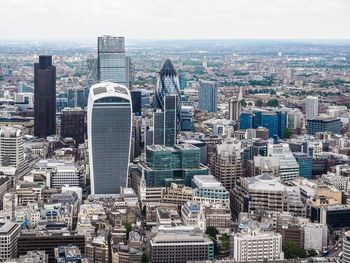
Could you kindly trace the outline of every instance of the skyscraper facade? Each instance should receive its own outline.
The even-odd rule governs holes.
[[[286,113],[278,110],[255,109],[257,110],[246,110],[241,112],[240,117],[240,129],[252,129],[250,128],[256,129],[259,127],[266,127],[269,131],[269,137],[275,137],[273,136],[283,137],[286,127],[287,123],[286,118]]]
[[[230,120],[237,121],[239,121],[239,118],[241,110],[241,105],[239,100],[235,98],[231,98],[229,101],[229,116]]]
[[[208,81],[200,81],[199,91],[198,95],[199,103],[199,108],[200,110],[204,110],[210,112],[216,112],[217,110],[217,88],[214,82]]]
[[[179,81],[177,73],[171,61],[167,59],[164,64],[158,75],[157,80],[156,90],[154,96],[154,105],[155,109],[161,109],[163,112],[165,108],[165,96],[170,95],[176,95],[176,122],[177,132],[180,128],[181,122],[181,94],[179,86]]]
[[[115,194],[119,192],[121,186],[126,187],[127,183],[128,171],[131,146],[132,122],[132,104],[130,92],[126,87],[118,84],[107,82],[102,82],[91,87],[88,103],[88,131],[90,175],[91,181],[91,193],[96,195],[101,194]]]
[[[164,114],[161,110],[157,109],[153,114],[153,137],[153,144],[157,144],[162,145],[164,144]]]
[[[21,170],[24,168],[25,162],[24,152],[23,137],[22,132],[19,128],[6,126],[0,129],[0,165],[7,167],[7,166],[17,168],[15,169]]]
[[[97,76],[99,81],[110,81],[116,83],[121,84],[128,87],[129,83],[129,76],[128,63],[125,52],[125,41],[124,37],[103,36],[98,38],[98,45]]]
[[[344,234],[343,241],[343,259],[345,263],[350,263],[350,231],[348,231]]]
[[[194,114],[194,107],[192,106],[182,106],[181,110],[182,114],[181,130],[184,131],[191,131],[193,130]]]
[[[153,117],[153,144],[156,144],[168,146],[174,146],[177,141],[177,96],[175,95],[166,95],[164,98],[164,110],[157,109],[154,113]]]
[[[314,135],[319,132],[331,132],[334,134],[340,134],[341,130],[341,122],[339,118],[325,117],[318,117],[316,118],[307,120],[307,134]]]
[[[317,117],[318,115],[318,97],[308,96],[305,101],[306,113],[306,118],[309,119],[313,119]]]
[[[62,111],[61,122],[61,134],[62,138],[69,137],[73,138],[76,142],[76,143],[80,144],[84,142],[86,133],[86,111],[81,109],[82,108],[67,108]]]
[[[41,138],[45,138],[56,133],[56,67],[52,65],[52,56],[41,55],[39,58],[39,63],[34,63],[34,135]]]
[[[164,145],[167,146],[172,146],[176,144],[177,132],[177,123],[176,119],[178,110],[177,109],[177,96],[175,95],[166,95],[164,99]]]
[[[141,116],[141,102],[142,94],[140,90],[132,90],[130,91],[132,100],[133,112],[135,115],[136,116]]]

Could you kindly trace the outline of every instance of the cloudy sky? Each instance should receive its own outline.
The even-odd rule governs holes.
[[[350,39],[350,0],[93,0],[0,0],[0,39],[93,39],[99,35],[108,34],[122,36],[132,39],[203,39],[260,38],[273,38]]]

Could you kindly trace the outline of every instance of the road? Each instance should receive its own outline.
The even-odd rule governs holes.
[[[22,178],[22,177],[26,175],[31,171],[33,166],[41,159],[39,158],[41,157],[37,156],[35,157],[28,163],[28,167],[24,169],[24,170],[15,175],[15,182],[16,182]]]
[[[339,244],[341,244],[341,238],[339,238],[339,240],[333,245],[331,245],[328,251],[328,253],[326,257],[334,257],[338,256],[338,254],[342,251],[342,247],[340,246],[338,247]]]

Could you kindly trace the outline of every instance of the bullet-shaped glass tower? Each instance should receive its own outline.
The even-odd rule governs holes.
[[[161,109],[163,112],[165,108],[165,97],[168,95],[176,95],[176,126],[179,131],[181,122],[181,92],[179,86],[179,81],[177,73],[171,61],[168,58],[164,63],[158,75],[157,82],[156,90],[154,96],[154,105],[155,109]]]

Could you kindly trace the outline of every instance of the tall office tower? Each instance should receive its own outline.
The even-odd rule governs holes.
[[[104,37],[98,37],[98,61],[97,72],[99,81],[108,81],[124,85],[124,86],[128,87],[129,72],[127,62],[125,51],[125,41],[124,37],[102,36]]]
[[[88,97],[89,93],[89,88],[85,88],[79,89],[75,88],[71,88],[66,91],[66,95],[68,102],[68,107],[73,108],[79,107],[82,108],[86,108],[87,104]]]
[[[348,231],[344,234],[343,241],[343,259],[345,263],[350,263],[350,231]]]
[[[181,105],[182,103],[181,98],[181,94],[179,86],[179,81],[177,73],[171,61],[167,59],[164,64],[158,75],[157,80],[156,90],[154,94],[154,98],[153,100],[155,109],[160,109],[164,111],[165,105],[165,95],[174,95],[177,97],[176,104],[176,123],[177,131],[181,130],[180,129],[181,123]]]
[[[126,187],[128,174],[129,162],[131,147],[132,121],[132,105],[130,92],[126,87],[118,84],[107,82],[103,82],[91,86],[88,104],[88,133],[90,174],[91,182],[91,193],[95,195],[102,194],[115,194],[119,192],[121,186]]]
[[[34,63],[34,135],[41,138],[45,138],[56,133],[56,67],[52,65],[52,57],[48,56],[40,55],[39,58],[39,63]]]
[[[231,98],[229,101],[229,119],[235,121],[239,121],[239,118],[241,110],[241,105],[239,100],[235,98]]]
[[[290,82],[291,81],[294,79],[294,69],[292,68],[288,68],[287,71],[287,78]]]
[[[131,58],[127,56],[126,58],[127,74],[127,85],[129,88],[130,89],[132,88],[134,80],[135,67],[133,63],[132,62]]]
[[[133,112],[135,115],[136,116],[141,116],[141,102],[142,94],[140,90],[132,90],[131,92],[130,90],[132,102]]]
[[[308,96],[305,100],[306,114],[306,118],[309,119],[313,119],[317,117],[318,115],[318,97]]]
[[[214,154],[213,159],[212,172],[214,176],[218,179],[227,190],[230,190],[234,188],[236,183],[236,180],[242,176],[242,167],[240,151],[236,144],[232,144],[224,143],[225,144],[218,145]]]
[[[86,111],[81,109],[82,108],[67,108],[63,110],[61,118],[61,134],[62,138],[69,137],[73,138],[76,142],[78,144],[80,144],[84,142],[86,133]]]
[[[23,138],[22,132],[20,129],[13,127],[2,127],[0,130],[0,166],[8,166],[16,168],[18,170],[23,170],[25,163],[24,153]]]
[[[177,134],[177,124],[176,120],[177,110],[177,95],[166,95],[164,98],[164,110],[162,111],[158,109],[154,112],[153,126],[154,130],[153,139],[153,144],[158,144],[168,146],[173,146],[176,144]]]
[[[153,144],[162,145],[164,144],[164,114],[161,110],[157,109],[153,114]]]
[[[187,81],[185,75],[182,73],[180,73],[179,76],[179,80],[180,90],[183,90],[187,88]]]
[[[87,76],[88,88],[90,87],[97,82],[97,59],[93,57],[91,58],[87,58]]]
[[[217,110],[217,88],[214,82],[208,81],[200,81],[199,91],[198,96],[199,104],[199,108],[200,110],[204,110],[210,112],[216,112]]]
[[[177,114],[177,96],[175,95],[166,95],[164,99],[164,145],[167,146],[172,146],[176,144],[177,134],[177,124],[176,120]]]
[[[9,221],[1,223],[0,224],[0,260],[5,260],[9,258],[13,258],[17,256],[17,241],[20,234],[20,229],[21,229],[20,225]]]
[[[140,117],[136,117],[136,115],[133,119],[133,129],[132,133],[133,147],[133,158],[136,158],[141,155],[142,147],[141,149],[142,141],[141,129],[142,127],[142,118]]]

